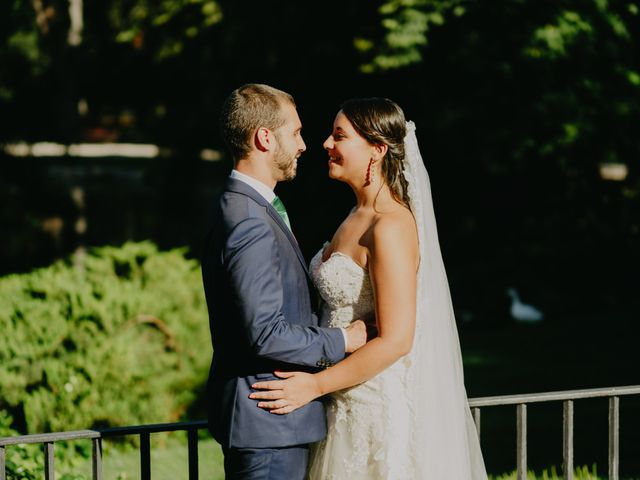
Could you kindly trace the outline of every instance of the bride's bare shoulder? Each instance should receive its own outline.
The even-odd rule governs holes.
[[[411,211],[407,208],[403,206],[400,206],[392,211],[377,214],[373,220],[372,225],[372,230],[383,234],[389,230],[396,231],[400,230],[406,233],[413,231],[414,233],[416,230],[415,220]]]
[[[388,247],[403,247],[409,249],[409,251],[417,251],[418,240],[416,223],[412,213],[408,208],[402,207],[390,212],[378,214],[372,223],[370,231],[371,233],[371,246],[375,249],[377,247],[387,248]]]

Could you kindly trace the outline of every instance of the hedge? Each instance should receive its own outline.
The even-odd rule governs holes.
[[[184,418],[188,408],[197,401],[206,379],[211,356],[211,348],[206,309],[198,261],[185,258],[185,250],[160,251],[151,242],[125,243],[120,247],[101,247],[90,250],[79,265],[70,258],[30,273],[11,275],[0,279],[0,417],[13,419],[10,429],[23,433],[31,433],[174,421]]]

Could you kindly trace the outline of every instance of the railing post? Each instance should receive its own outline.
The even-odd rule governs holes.
[[[6,480],[6,453],[5,446],[0,446],[0,480]]]
[[[481,415],[480,408],[476,407],[472,409],[473,417],[478,437],[479,441],[480,440],[481,430]]]
[[[92,441],[92,480],[103,480],[102,457],[102,442],[101,438],[93,438]]]
[[[197,428],[192,428],[188,430],[188,448],[189,480],[198,480],[199,475],[198,466],[198,432]]]
[[[609,480],[619,480],[619,397],[615,396],[609,398]]]
[[[567,400],[563,402],[563,461],[564,476],[565,480],[573,480],[573,454],[574,456],[573,447],[573,417],[574,409],[572,400]]]
[[[54,442],[44,442],[43,446],[44,452],[45,480],[55,480],[55,475],[54,452]]]
[[[526,404],[518,404],[517,407],[517,480],[527,480],[527,408]]]
[[[147,431],[146,433],[140,433],[140,456],[141,476],[141,480],[151,480],[150,469],[150,435]]]

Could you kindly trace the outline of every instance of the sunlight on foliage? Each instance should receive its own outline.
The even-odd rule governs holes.
[[[526,49],[526,54],[534,58],[545,57],[550,59],[566,56],[570,47],[580,41],[582,35],[591,34],[593,30],[592,26],[587,22],[576,12],[568,11],[564,11],[557,18],[554,24],[549,24],[539,28],[534,32],[532,40],[532,45]]]
[[[383,4],[379,9],[381,17],[381,24],[385,32],[383,39],[377,45],[376,52],[371,61],[361,65],[361,71],[368,73],[380,70],[396,69],[422,61],[422,48],[428,44],[428,33],[431,27],[444,25],[445,21],[445,14],[452,11],[455,16],[460,16],[464,14],[465,10],[460,1],[412,0],[393,0]],[[362,52],[371,50],[371,48],[364,49],[360,48]]]
[[[561,471],[563,470],[553,467],[543,470],[539,475],[530,470],[527,473],[527,480],[561,480],[565,478]],[[574,471],[574,480],[604,480],[604,477],[598,476],[595,463],[590,470],[587,466],[577,467]],[[490,480],[517,480],[517,472],[515,471],[508,474],[493,476],[489,476]]]
[[[57,431],[116,425],[165,422],[179,419],[187,407],[195,401],[198,388],[205,382],[210,356],[208,325],[198,263],[185,259],[183,250],[159,252],[153,244],[145,242],[95,249],[86,258],[84,272],[77,270],[69,260],[25,274],[7,276],[0,280],[0,353],[0,410],[24,419],[23,432]]]
[[[160,61],[180,55],[184,50],[187,42],[196,38],[213,26],[221,22],[223,18],[222,8],[215,0],[167,0],[160,2],[155,2],[148,0],[143,0],[128,8],[124,1],[116,1],[112,4],[110,17],[113,24],[118,30],[116,40],[122,43],[130,43],[136,48],[140,48],[145,44],[147,36],[155,37],[159,44],[155,52],[156,60]]]
[[[38,47],[38,36],[36,31],[19,31],[10,36],[7,42],[7,46],[26,58],[32,62],[37,62],[40,58],[40,51]]]
[[[45,477],[44,458],[42,451],[42,445],[38,444],[9,445],[5,448],[6,474],[8,480],[38,480]],[[57,477],[63,480],[83,480],[90,478],[85,475],[72,473],[80,471],[88,461],[90,453],[90,442],[85,440],[69,442],[56,442],[54,453]],[[9,437],[21,434],[12,428],[13,418],[4,411],[0,409],[0,437]]]

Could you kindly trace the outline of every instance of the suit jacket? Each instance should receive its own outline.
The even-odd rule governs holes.
[[[341,360],[345,356],[343,335],[340,329],[318,328],[318,320],[312,309],[306,263],[291,232],[273,207],[255,190],[241,181],[230,178],[222,194],[215,204],[205,238],[202,268],[214,353],[209,378],[209,427],[213,436],[223,447],[252,448],[272,448],[310,443],[322,439],[326,434],[326,421],[322,402],[318,399],[287,415],[275,415],[257,407],[257,401],[248,398],[253,382],[274,379],[273,370],[316,370]]]

